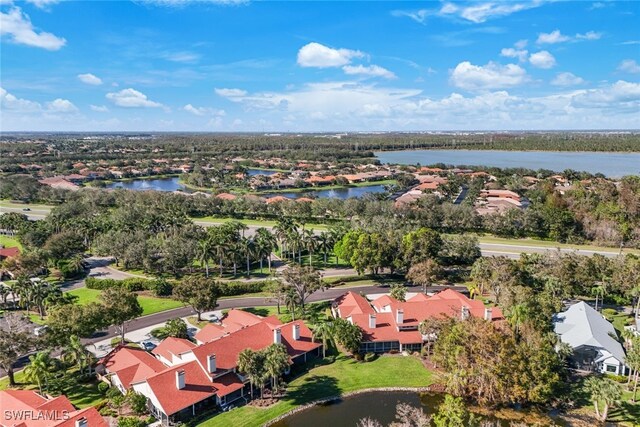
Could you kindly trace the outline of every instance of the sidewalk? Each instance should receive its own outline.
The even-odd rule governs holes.
[[[125,333],[125,339],[130,342],[139,344],[146,341],[158,344],[159,340],[151,336],[151,331],[158,328],[165,326],[166,322],[162,322],[151,326],[129,331]],[[113,349],[111,342],[113,338],[109,338],[87,346],[87,349],[97,357],[99,358],[103,357]],[[182,319],[187,323],[189,336],[192,337],[201,329],[188,322],[188,317],[183,317]],[[201,314],[203,319],[207,319],[214,315],[221,319],[222,315],[222,310],[215,310]]]

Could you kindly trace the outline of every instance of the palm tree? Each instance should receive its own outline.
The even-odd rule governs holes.
[[[25,378],[29,381],[37,383],[40,393],[42,393],[42,383],[46,383],[51,370],[52,361],[48,352],[40,352],[29,357],[30,363],[24,370]]]
[[[622,390],[619,384],[608,378],[589,377],[585,383],[587,391],[589,392],[594,406],[597,417],[602,421],[606,421],[608,414],[610,408],[619,403],[622,395]],[[601,413],[599,409],[599,402],[604,401],[604,407]]]
[[[6,308],[8,296],[11,292],[10,288],[9,287],[4,285],[5,284],[0,284],[0,299],[2,299],[2,306]]]
[[[198,246],[197,255],[198,261],[205,266],[205,273],[206,277],[209,277],[209,263],[212,258],[212,254],[214,247],[212,240],[208,236],[198,242]]]
[[[321,340],[323,345],[323,358],[327,357],[326,356],[326,350],[328,342],[332,340],[335,330],[333,322],[327,321],[323,321],[315,325],[313,329],[313,337],[314,343],[316,339]]]
[[[284,301],[283,301],[285,305],[291,314],[292,316],[292,320],[295,320],[295,310],[299,302],[299,299],[297,293],[290,289],[285,292],[284,297]]]
[[[277,243],[275,236],[265,228],[261,227],[256,230],[255,235],[255,239],[257,251],[257,255],[260,261],[260,269],[262,273],[263,261],[267,257],[268,263],[269,272],[271,272],[271,255]]]
[[[266,373],[272,380],[272,388],[274,392],[277,392],[279,388],[279,377],[285,372],[289,365],[289,356],[286,347],[282,344],[271,344],[266,350],[264,365]]]
[[[605,293],[605,288],[601,283],[600,285],[593,287],[591,291],[592,295],[594,295],[596,299],[595,304],[595,310],[598,311],[598,300],[600,297],[601,306]]]
[[[333,245],[332,237],[330,233],[324,231],[317,235],[316,237],[317,249],[323,253],[323,258],[325,267],[327,263],[327,258],[328,252],[332,249]]]
[[[309,266],[312,266],[312,261],[313,251],[316,247],[316,237],[314,233],[313,229],[309,230],[304,230],[302,236],[302,244],[308,252],[309,262]]]
[[[254,357],[254,351],[248,348],[240,352],[238,356],[237,367],[239,371],[243,373],[249,378],[250,382],[250,394],[253,399],[253,387],[254,383],[251,379],[250,373],[254,371],[255,358]]]
[[[512,327],[514,328],[516,339],[518,339],[521,325],[529,318],[529,311],[526,305],[522,304],[517,304],[511,308],[508,318],[508,320]]]
[[[67,344],[63,351],[62,359],[70,363],[75,363],[78,367],[79,372],[82,373],[85,367],[91,368],[92,354],[85,348],[78,336],[75,335],[71,335]]]

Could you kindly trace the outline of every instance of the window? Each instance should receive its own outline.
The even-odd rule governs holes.
[[[613,365],[607,365],[609,364],[605,365],[605,368],[607,372],[616,373],[617,371],[617,366]]]

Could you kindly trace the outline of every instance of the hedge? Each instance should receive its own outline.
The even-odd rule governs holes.
[[[269,281],[258,281],[254,282],[224,282],[220,283],[220,296],[226,297],[231,296],[236,296],[251,293],[255,293],[262,292],[267,285]]]

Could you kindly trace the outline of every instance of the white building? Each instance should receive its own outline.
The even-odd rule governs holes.
[[[554,318],[554,330],[559,336],[562,342],[566,343],[573,348],[574,353],[572,358],[579,369],[591,370],[603,373],[609,373],[624,376],[626,368],[624,363],[625,359],[624,349],[617,338],[617,334],[612,324],[605,319],[601,314],[584,302],[579,302],[569,307],[566,311],[556,314]]]

